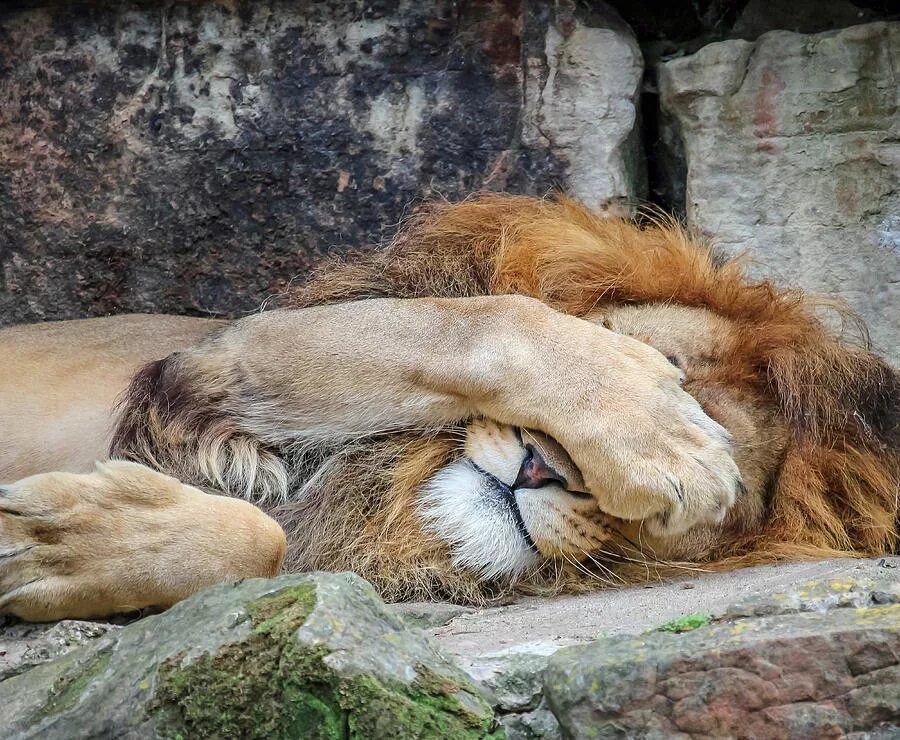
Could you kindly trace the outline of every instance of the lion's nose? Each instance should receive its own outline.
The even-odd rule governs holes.
[[[537,448],[529,444],[526,448],[526,454],[515,481],[512,486],[512,490],[523,489],[533,489],[556,483],[566,488],[566,481],[564,477],[550,466]]]

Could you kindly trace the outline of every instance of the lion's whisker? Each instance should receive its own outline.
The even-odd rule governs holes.
[[[611,577],[616,579],[624,585],[627,582],[620,576],[599,561],[586,551],[581,548],[579,548],[582,552],[596,567],[600,568],[603,572],[608,573]]]

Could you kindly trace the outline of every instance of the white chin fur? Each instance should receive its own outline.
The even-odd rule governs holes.
[[[454,566],[474,570],[484,579],[503,577],[514,579],[539,559],[524,540],[507,505],[485,479],[467,461],[462,460],[443,469],[425,484],[418,497],[418,507],[428,529],[450,545]]]

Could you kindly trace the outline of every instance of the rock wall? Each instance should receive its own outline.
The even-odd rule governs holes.
[[[0,9],[0,324],[141,310],[236,316],[300,277],[327,251],[380,242],[422,198],[460,197],[479,188],[541,194],[561,187],[599,207],[632,205],[648,196],[679,212],[729,252],[750,251],[760,273],[845,298],[870,323],[877,350],[900,363],[900,206],[897,96],[900,25],[880,0],[779,3],[774,0],[616,3],[639,36],[602,1],[517,2],[508,0],[293,3],[288,0],[221,0],[105,3],[32,0]]]
[[[812,35],[772,30],[753,42],[735,40],[710,44],[691,56],[664,62],[659,69],[661,101],[672,130],[665,136],[685,156],[685,209],[688,221],[712,237],[726,252],[748,252],[756,259],[755,271],[820,292],[842,297],[869,322],[876,347],[896,361],[900,356],[900,124],[897,107],[900,84],[900,24],[873,23]]]
[[[288,0],[234,0],[227,2],[32,3],[0,12],[0,323],[141,311],[234,315],[254,308],[330,249],[378,242],[419,198],[456,197],[484,188],[541,194],[563,185],[596,206],[642,196],[643,167],[635,124],[642,65],[640,50],[628,28],[610,12],[574,13],[574,3],[412,1],[295,3]]]

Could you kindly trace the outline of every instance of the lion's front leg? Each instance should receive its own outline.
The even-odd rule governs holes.
[[[239,500],[211,495],[136,463],[114,461],[99,464],[91,474],[51,473],[33,476],[0,488],[0,612],[33,621],[48,621],[65,618],[94,618],[146,608],[165,608],[214,583],[256,576],[269,577],[278,573],[287,543],[279,526],[254,506]]]
[[[200,345],[147,366],[133,379],[112,445],[113,455],[146,462],[186,479],[263,503],[287,500],[290,476],[279,451],[309,442],[340,441],[376,433],[438,427],[480,415],[513,426],[538,430],[558,440],[580,469],[586,485],[605,513],[626,520],[647,520],[654,534],[680,534],[694,525],[720,521],[736,500],[742,484],[727,431],[705,414],[700,404],[680,387],[683,374],[654,348],[523,296],[508,295],[450,299],[374,299],[296,310],[273,311],[241,319]]]

